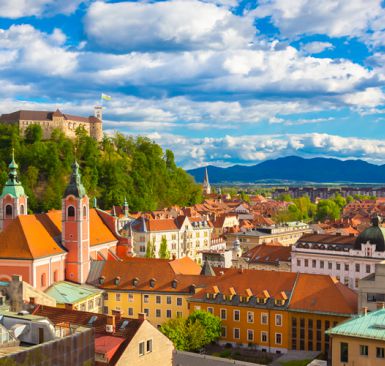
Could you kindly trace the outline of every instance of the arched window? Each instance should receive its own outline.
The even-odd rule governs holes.
[[[87,216],[87,207],[85,206],[83,206],[83,217],[86,218]]]
[[[67,215],[70,219],[71,216],[71,218],[75,217],[75,208],[73,206],[69,206],[67,210]]]
[[[24,205],[20,205],[20,214],[22,215],[26,214],[25,213]]]
[[[12,218],[13,214],[13,209],[12,205],[6,205],[5,210],[5,214],[6,218]]]
[[[44,287],[46,286],[46,273],[43,273],[41,276],[41,286]]]

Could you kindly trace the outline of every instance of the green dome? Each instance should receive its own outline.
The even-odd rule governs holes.
[[[364,230],[357,238],[354,247],[355,250],[361,250],[361,245],[369,242],[376,245],[376,251],[385,251],[385,229],[381,225],[381,221],[382,221],[380,217],[373,217],[372,220],[372,226]]]

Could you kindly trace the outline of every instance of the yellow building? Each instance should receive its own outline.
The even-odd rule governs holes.
[[[367,310],[361,315],[345,322],[335,327],[327,332],[331,338],[332,346],[332,354],[331,358],[333,366],[381,366],[385,365],[385,309],[381,309],[367,314]]]
[[[148,319],[153,325],[158,326],[170,319],[180,317],[188,317],[189,311],[187,299],[200,290],[203,282],[208,281],[209,277],[200,275],[201,267],[190,258],[186,257],[180,259],[170,260],[139,258],[131,258],[123,262],[107,261],[101,266],[93,266],[98,268],[99,272],[91,274],[95,280],[94,284],[105,291],[103,309],[104,314],[111,314],[115,310],[119,310],[122,316],[137,317],[139,313],[145,313]],[[95,272],[95,267],[90,271]]]
[[[229,342],[238,345],[252,345],[261,350],[280,353],[289,350],[306,350],[327,352],[329,345],[329,337],[324,335],[324,331],[335,324],[339,323],[357,312],[357,295],[352,291],[329,276],[283,272],[231,269],[220,269],[224,274],[216,277],[217,282],[190,297],[190,312],[199,309],[211,312],[222,320],[222,334],[221,341],[225,343]]]

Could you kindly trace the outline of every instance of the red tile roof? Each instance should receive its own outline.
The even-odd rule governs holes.
[[[243,258],[247,258],[249,263],[269,263],[278,264],[283,261],[286,262],[290,262],[291,258],[291,246],[284,246],[278,243],[271,243],[259,245],[251,249],[242,255]]]

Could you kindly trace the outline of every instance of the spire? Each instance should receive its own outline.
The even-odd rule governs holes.
[[[124,205],[123,203],[124,213],[125,217],[128,217],[129,212],[129,208],[128,203],[126,198],[125,196]]]
[[[14,153],[14,149],[12,149],[12,159],[9,165],[9,169],[8,178],[7,182],[6,182],[1,195],[0,197],[3,197],[8,194],[14,197],[19,197],[23,195],[25,195],[24,189],[20,181],[19,180],[17,171],[18,167],[17,163],[15,161]]]
[[[205,174],[203,182],[203,193],[207,195],[211,194],[211,187],[209,182],[208,171],[206,166],[205,170]]]
[[[72,172],[70,180],[70,182],[67,187],[64,193],[64,197],[66,197],[70,195],[73,195],[78,198],[81,198],[86,195],[86,191],[81,181],[81,175],[79,169],[79,165],[76,160],[75,160],[73,164],[72,165]]]
[[[208,171],[206,166],[205,171],[204,184],[209,185]]]

